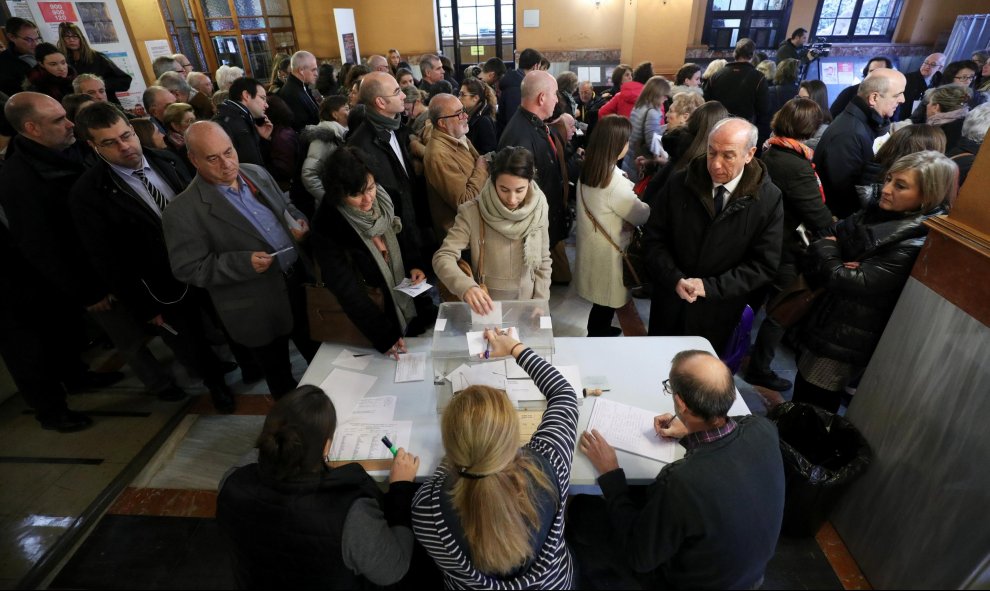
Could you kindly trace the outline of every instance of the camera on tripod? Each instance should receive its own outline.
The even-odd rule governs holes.
[[[819,37],[816,42],[806,47],[810,55],[812,60],[824,57],[828,57],[831,51],[832,44]]]

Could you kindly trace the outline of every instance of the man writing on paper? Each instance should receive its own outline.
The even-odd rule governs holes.
[[[756,588],[762,583],[766,565],[774,554],[782,520],[784,500],[784,475],[776,428],[764,418],[753,415],[733,418],[727,416],[736,394],[731,371],[718,359],[706,351],[688,350],[675,355],[668,380],[663,383],[665,393],[673,397],[674,413],[655,417],[656,436],[676,438],[686,450],[685,457],[664,467],[639,500],[634,500],[613,449],[596,430],[581,436],[580,449],[595,467],[604,497],[580,495],[572,499],[567,527],[568,542],[579,564],[611,570],[613,576],[624,577],[624,587],[636,584],[649,588]]]
[[[221,126],[213,122],[195,122],[186,132],[187,153],[198,173],[187,189],[178,195],[163,212],[162,221],[172,269],[176,280],[207,289],[232,341],[251,349],[263,371],[271,393],[277,399],[297,385],[291,371],[288,343],[290,335],[305,360],[310,361],[319,347],[309,339],[303,286],[306,274],[299,257],[299,243],[309,231],[307,220],[286,198],[273,179],[262,167],[249,164],[241,165],[230,139]]]

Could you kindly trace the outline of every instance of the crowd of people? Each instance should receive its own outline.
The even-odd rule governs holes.
[[[232,471],[221,485],[217,517],[234,544],[238,581],[245,586],[285,583],[350,587],[418,580],[458,587],[563,588],[578,584],[582,565],[598,565],[629,586],[750,587],[760,584],[780,529],[784,476],[773,427],[760,417],[728,418],[736,389],[723,361],[747,304],[757,310],[800,279],[825,292],[801,323],[788,327],[768,313],[742,378],[775,393],[793,386],[770,369],[775,351],[789,334],[799,356],[793,398],[834,411],[868,364],[924,240],[926,218],[948,210],[990,126],[990,64],[930,54],[917,72],[899,73],[883,55],[870,60],[860,81],[830,103],[826,85],[800,76],[810,59],[799,28],[770,60],[741,38],[730,61],[683,65],[670,82],[648,63],[615,67],[609,88],[598,89],[569,71],[552,77],[547,59],[537,49],[523,49],[513,70],[495,58],[459,74],[445,57],[422,55],[419,78],[396,49],[335,70],[306,51],[276,57],[267,83],[231,66],[203,74],[181,53],[154,60],[155,82],[142,94],[143,117],[121,110],[117,97],[131,82],[74,24],[63,22],[52,45],[32,22],[12,17],[6,24],[7,49],[0,54],[0,149],[0,245],[8,255],[0,297],[0,353],[42,428],[70,433],[90,426],[90,417],[67,408],[67,391],[113,384],[123,374],[91,372],[79,358],[85,317],[100,327],[148,391],[167,401],[188,395],[146,345],[149,335],[161,336],[178,361],[203,381],[218,412],[234,412],[236,401],[224,375],[239,367],[244,383],[264,380],[276,403],[259,438],[257,461]],[[357,464],[332,469],[325,460],[337,425],[333,406],[318,388],[295,386],[289,340],[308,363],[320,345],[310,337],[305,288],[317,277],[373,348],[398,359],[407,339],[433,327],[439,300],[462,301],[483,315],[499,300],[550,300],[552,285],[572,282],[589,303],[588,336],[703,336],[716,351],[679,353],[663,386],[676,411],[656,418],[656,435],[679,439],[689,453],[664,470],[643,499],[633,498],[610,444],[597,432],[581,434],[579,447],[599,472],[604,498],[574,498],[565,512],[577,424],[575,393],[557,371],[510,334],[486,331],[493,355],[514,357],[547,397],[547,412],[531,441],[520,449],[517,422],[504,392],[472,386],[456,397],[441,419],[445,461],[417,490],[415,455],[398,449],[384,496]],[[394,286],[431,279],[440,289],[411,298]],[[625,278],[632,242],[641,244],[642,277]],[[651,298],[648,327],[637,314],[633,296]],[[564,245],[572,233],[577,244],[573,270]],[[757,513],[732,511],[740,497]],[[235,362],[217,355],[226,344]]]

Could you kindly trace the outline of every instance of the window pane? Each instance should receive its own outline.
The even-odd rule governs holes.
[[[213,19],[207,21],[207,26],[208,30],[213,31],[231,30],[234,29],[233,20],[231,19]]]
[[[269,26],[273,28],[292,28],[292,17],[277,16],[275,17],[269,17]]]
[[[188,20],[182,3],[176,0],[172,0],[169,4],[169,11],[176,25],[180,26],[184,26],[187,24]]]
[[[209,18],[214,17],[230,17],[231,15],[230,9],[227,0],[200,0],[205,17]]]
[[[887,29],[890,19],[876,18],[873,22],[870,33],[872,35],[887,35]]]
[[[833,30],[835,22],[835,19],[826,19],[822,18],[819,22],[818,28],[815,35],[818,36],[827,36],[832,35]]]
[[[751,27],[756,28],[777,28],[778,19],[768,18],[762,18],[760,19],[752,19],[750,25]]]
[[[289,15],[290,11],[289,7],[288,0],[265,0],[265,5],[268,15]]]
[[[507,24],[511,30],[514,20],[514,7],[510,4],[501,6],[501,20],[504,29]]]
[[[873,22],[873,20],[869,18],[860,18],[857,22],[855,29],[855,35],[869,35],[871,26]]]
[[[860,18],[865,19],[871,19],[874,15],[876,11],[878,4],[878,0],[864,0],[859,13]],[[859,29],[858,25],[856,29]]]
[[[843,19],[841,18],[836,20],[834,35],[847,35],[849,32],[851,21],[850,19]]]
[[[786,4],[787,0],[770,0],[767,9],[770,10],[783,10],[786,8]]]
[[[741,24],[741,19],[713,19],[712,24],[712,28],[738,28]]]
[[[441,28],[446,27],[451,27],[453,24],[453,13],[451,8],[441,8],[439,14],[440,24]]]
[[[234,5],[237,16],[259,16],[263,15],[261,4],[261,0],[234,0]]]
[[[714,0],[712,8],[713,11],[725,11],[730,10],[730,0]]]
[[[274,32],[272,36],[274,44],[278,49],[287,48],[295,47],[295,42],[293,34],[291,31],[281,31],[279,32]]]
[[[266,82],[270,79],[270,75],[272,68],[272,63],[271,59],[272,53],[269,47],[267,39],[267,34],[263,33],[242,36],[246,47],[248,60],[250,64],[253,77],[262,82]]]
[[[842,0],[838,16],[841,18],[853,18],[856,4],[856,0]]]
[[[240,28],[245,29],[261,29],[265,28],[265,23],[264,18],[239,18],[238,21]]]
[[[237,38],[233,36],[216,36],[211,38],[212,45],[217,57],[218,63],[234,66],[243,67],[243,62],[238,49]]]
[[[746,8],[747,0],[731,0],[731,10],[745,10]]]
[[[759,10],[760,11],[767,9],[768,0],[754,0],[751,7],[751,10],[755,11]]]

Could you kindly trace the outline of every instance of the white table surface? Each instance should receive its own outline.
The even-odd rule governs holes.
[[[557,337],[555,341],[554,365],[579,365],[583,381],[589,376],[605,376],[611,391],[603,395],[614,400],[661,414],[673,411],[673,399],[663,393],[661,382],[668,377],[672,358],[679,351],[691,349],[713,351],[707,340],[699,337],[663,337],[611,338]],[[369,353],[373,357],[367,368],[359,373],[378,376],[367,397],[393,395],[397,397],[394,420],[411,420],[413,424],[409,451],[419,456],[422,462],[416,479],[424,479],[434,472],[443,455],[436,404],[436,393],[432,378],[432,362],[428,356],[424,381],[401,383],[394,383],[395,361],[371,349],[364,349],[332,343],[323,343],[299,384],[320,385],[334,368],[333,361],[344,348],[356,353]],[[653,480],[665,464],[618,450],[618,459],[631,483],[645,484]],[[572,473],[572,485],[594,485],[597,474],[585,456],[576,450]],[[430,352],[431,337],[406,338],[409,352]],[[578,434],[586,428],[595,399],[588,397],[580,408]],[[738,392],[730,416],[751,414]],[[683,457],[683,448],[677,445],[675,457]],[[386,472],[372,472],[377,479],[384,479]]]

